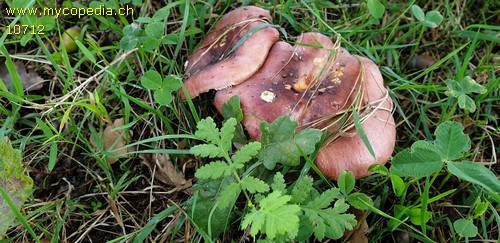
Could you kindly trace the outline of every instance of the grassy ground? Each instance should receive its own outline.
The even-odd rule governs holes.
[[[129,15],[109,18],[101,16],[61,16],[53,22],[39,17],[32,20],[46,25],[45,34],[29,36],[4,33],[0,42],[2,62],[20,61],[37,72],[44,84],[40,90],[10,93],[0,89],[0,137],[8,137],[14,147],[21,150],[25,167],[34,181],[35,189],[33,195],[22,208],[23,219],[18,219],[9,229],[5,238],[15,242],[51,241],[56,242],[83,242],[126,241],[143,238],[149,241],[202,241],[210,237],[187,216],[185,202],[193,196],[194,172],[204,161],[190,154],[189,149],[200,142],[193,137],[198,120],[212,116],[219,126],[223,119],[212,106],[213,91],[189,102],[181,102],[177,92],[165,92],[173,95],[173,100],[160,101],[153,95],[156,90],[144,88],[140,77],[149,70],[155,70],[164,78],[175,81],[182,77],[184,61],[221,15],[242,4],[222,1],[181,1],[172,3],[144,0],[138,5],[129,4],[135,11]],[[411,4],[398,1],[384,1],[385,11],[380,19],[372,17],[365,1],[333,4],[327,1],[284,1],[280,4],[243,1],[270,10],[276,23],[284,28],[291,40],[302,32],[317,31],[329,36],[341,34],[343,46],[352,53],[368,57],[380,67],[395,106],[394,116],[397,124],[397,141],[395,154],[409,147],[417,140],[432,140],[436,127],[446,121],[457,121],[463,125],[472,142],[471,149],[464,155],[465,159],[480,163],[498,175],[500,171],[497,155],[499,151],[500,57],[499,41],[500,5],[496,0],[480,1],[418,1],[414,3],[426,12],[437,10],[444,19],[436,28],[427,27],[412,14]],[[443,170],[431,177],[403,180],[408,192],[403,197],[395,196],[390,178],[379,174],[357,181],[355,191],[362,192],[373,198],[375,210],[365,212],[369,241],[398,242],[435,241],[442,242],[477,241],[496,242],[499,237],[498,229],[500,220],[498,195],[493,196],[480,187],[458,178]],[[447,96],[446,80],[462,80],[467,75],[486,88],[482,94],[470,93],[477,109],[469,111],[460,107],[456,98]],[[404,224],[394,224],[388,217],[398,217],[397,206],[421,208],[423,203],[431,216],[426,224],[419,225],[399,215]],[[73,26],[81,27],[80,41],[83,45],[75,53],[60,47],[59,40],[64,30]],[[220,236],[220,240],[250,240],[249,232],[238,229],[242,215],[237,215],[232,222],[232,231]],[[475,237],[463,238],[452,223],[461,218],[468,219],[478,228]],[[111,164],[112,152],[102,152],[107,137],[120,137],[114,147],[128,155]],[[180,175],[170,168],[155,166],[150,154],[168,154]],[[6,15],[6,2],[1,3],[0,27],[4,29],[15,21],[29,21]],[[411,58],[417,54],[436,63],[425,67],[412,67]],[[320,192],[329,186],[311,170],[315,186]],[[56,6],[54,1],[25,1],[30,6]],[[166,27],[165,33],[157,32],[153,27],[155,23]],[[93,6],[96,2],[81,1],[82,6]],[[123,150],[120,140],[132,145]],[[153,17],[162,7],[164,12]]]

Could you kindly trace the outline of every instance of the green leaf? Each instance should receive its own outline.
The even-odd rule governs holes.
[[[352,172],[350,171],[343,171],[339,176],[337,183],[341,193],[345,195],[347,195],[352,192],[353,188],[354,190],[355,182],[355,178]]]
[[[412,14],[421,22],[425,20],[425,14],[423,10],[417,5],[412,5],[411,10]]]
[[[467,94],[475,93],[479,93],[483,94],[488,90],[481,85],[475,82],[476,81],[469,76],[465,76],[461,81],[457,82],[454,80],[446,80],[445,83],[448,89],[445,93],[447,96],[457,98],[458,100],[459,107],[466,110],[470,112],[474,112],[476,110],[476,106],[474,100]]]
[[[471,162],[470,161],[454,162],[450,161],[447,165],[447,168],[449,172],[461,179],[473,183],[482,187],[494,193],[500,193],[500,182],[492,171],[477,163]]]
[[[358,134],[362,140],[365,146],[368,150],[372,156],[375,161],[377,158],[372,146],[371,145],[369,140],[363,128],[357,112],[355,109],[353,109],[352,114],[355,127]]]
[[[321,139],[322,133],[320,130],[309,128],[301,131],[297,134],[294,135],[295,128],[297,127],[298,123],[290,120],[289,116],[284,116],[277,118],[271,125],[265,122],[261,123],[262,136],[261,141],[264,145],[257,156],[267,169],[272,169],[279,163],[289,166],[294,166],[299,165],[302,154],[301,153],[297,146],[306,154],[312,153],[315,149],[316,143]]]
[[[222,114],[226,120],[230,118],[234,118],[236,119],[238,123],[236,126],[236,130],[235,132],[233,141],[238,143],[245,144],[247,140],[246,139],[245,133],[243,128],[241,124],[241,122],[243,119],[243,113],[240,105],[240,101],[239,96],[235,95],[230,98],[227,102],[222,105]]]
[[[357,209],[364,210],[366,210],[370,208],[370,206],[373,206],[373,202],[372,199],[365,194],[363,193],[353,193],[349,195],[348,194],[347,200],[351,206],[352,206]]]
[[[279,191],[283,194],[287,193],[286,192],[286,184],[283,175],[279,172],[278,172],[274,175],[273,182],[271,185],[271,187],[273,191]],[[293,201],[293,197],[292,195],[292,199]]]
[[[201,167],[196,170],[195,177],[199,179],[210,179],[208,178],[216,179],[223,176],[229,176],[231,173],[231,167],[227,164],[221,161],[215,161]]]
[[[435,28],[439,26],[443,20],[443,16],[437,11],[434,10],[427,12],[425,16],[425,21],[424,19],[423,25],[430,28]]]
[[[367,3],[367,5],[371,15],[376,18],[378,19],[382,17],[385,11],[385,6],[382,4],[377,0],[368,0]]]
[[[195,136],[201,139],[205,140],[210,143],[218,144],[220,138],[219,137],[219,130],[216,126],[215,122],[214,121],[211,117],[209,117],[199,121],[197,125],[197,131],[195,132]]]
[[[467,135],[463,133],[463,126],[456,122],[448,121],[443,123],[438,126],[435,132],[436,140],[434,144],[441,155],[441,159],[449,160],[455,160],[463,157],[464,152],[467,152],[470,148],[471,144],[470,139]]]
[[[303,212],[313,226],[313,231],[316,238],[321,241],[326,237],[333,239],[338,239],[343,236],[345,230],[352,230],[354,225],[356,225],[355,215],[351,214],[345,214],[349,207],[344,200],[339,200],[335,203],[333,208],[326,208],[334,199],[334,195],[339,193],[339,190],[328,192],[332,189],[324,192],[320,197],[327,200],[328,202],[319,203],[319,198],[312,201],[308,204],[302,207]],[[326,192],[327,195],[323,196]]]
[[[301,204],[306,201],[307,198],[312,188],[313,188],[312,183],[313,182],[311,178],[307,176],[304,176],[296,182],[295,186],[293,187],[291,195],[292,197],[291,202],[295,204]]]
[[[242,168],[243,165],[248,162],[255,156],[256,156],[261,148],[261,146],[260,142],[255,141],[247,144],[242,147],[233,155],[232,159],[236,166],[237,163],[240,167],[237,168]]]
[[[311,201],[305,205],[305,207],[310,208],[319,209],[323,209],[328,207],[340,194],[340,190],[337,188],[332,188],[325,191]]]
[[[97,63],[97,61],[93,54],[90,51],[80,40],[76,39],[74,40],[76,44],[82,52],[86,58],[90,61],[95,64]]]
[[[153,90],[157,90],[157,89],[161,88],[162,80],[161,76],[157,71],[153,70],[148,70],[148,71],[144,73],[144,74],[141,78],[141,83],[145,88]]]
[[[467,219],[457,219],[453,224],[455,230],[460,236],[465,237],[475,237],[478,233],[478,228],[474,225],[472,221]]]
[[[223,177],[213,180],[198,179],[192,188],[195,194],[188,200],[186,211],[192,221],[202,230],[209,233],[213,238],[217,238],[220,233],[229,230],[233,216],[233,210],[219,209],[217,205],[221,202],[220,197],[222,192],[221,188],[225,188],[236,180],[232,175],[228,177]]]
[[[376,164],[372,164],[374,165],[370,165],[368,169],[371,172],[377,173],[383,175],[388,175],[388,171],[387,167],[383,166],[385,165]]]
[[[173,98],[171,93],[172,92],[164,89],[165,88],[160,88],[154,92],[154,99],[161,105],[167,106],[168,105],[172,102]]]
[[[239,184],[237,183],[232,183],[225,187],[220,195],[218,207],[220,209],[224,209],[234,204],[241,192],[241,188]]]
[[[428,142],[424,141],[416,141],[411,147],[411,149],[406,149],[400,152],[393,157],[392,162],[391,172],[401,176],[423,177],[434,173],[438,171],[443,165],[440,153],[435,149],[433,145]]]
[[[220,131],[220,142],[219,146],[225,151],[229,151],[231,148],[232,144],[232,140],[234,136],[235,129],[237,122],[235,118],[231,118],[224,122],[224,123]]]
[[[13,149],[10,143],[4,138],[0,138],[0,186],[16,207],[20,207],[32,194],[33,180],[25,174],[25,168],[23,167],[21,154],[19,150]],[[0,210],[1,214],[0,219],[0,236],[4,236],[10,226],[14,225],[16,218],[15,214],[13,210],[20,210],[18,209],[13,209],[8,205],[7,200],[0,196]]]
[[[216,145],[210,144],[201,144],[199,145],[194,146],[190,149],[190,153],[202,157],[209,157],[211,158],[222,157],[224,156],[224,152],[218,147]]]
[[[405,190],[405,185],[403,179],[397,175],[391,174],[390,177],[391,182],[393,189],[394,192],[397,197],[401,197],[403,194]]]
[[[463,89],[465,94],[468,94],[475,93],[483,94],[488,91],[487,90],[485,87],[479,84],[473,79],[469,76],[465,76],[459,83],[460,85]]]
[[[222,115],[223,115],[225,119],[234,118],[240,123],[243,119],[243,112],[240,105],[240,100],[239,96],[235,95],[234,94],[227,102],[222,105]]]
[[[421,225],[426,223],[431,219],[432,215],[432,213],[428,211],[422,212],[422,209],[420,208],[411,208],[405,212],[409,217],[411,222],[415,225],[421,226]],[[422,222],[422,213],[424,213],[424,222]]]
[[[251,227],[250,234],[255,237],[259,231],[265,233],[268,238],[272,240],[278,235],[286,235],[291,239],[296,237],[299,227],[299,219],[298,215],[300,211],[300,207],[297,205],[292,205],[288,204],[292,196],[282,195],[280,191],[274,191],[261,200],[259,204],[259,209],[254,208],[244,216],[241,226],[243,230],[249,226]]]
[[[154,23],[149,23],[145,28],[145,32],[150,38],[158,40],[162,38],[164,34],[165,30],[165,24],[162,22],[152,22]]]
[[[247,190],[251,193],[256,193],[256,192],[260,193],[264,193],[269,191],[269,185],[263,181],[257,178],[250,176],[246,176],[248,177],[243,178],[242,183],[243,188]]]
[[[175,75],[170,75],[166,77],[165,77],[162,83],[162,87],[166,90],[171,91],[176,91],[182,87],[181,78]]]

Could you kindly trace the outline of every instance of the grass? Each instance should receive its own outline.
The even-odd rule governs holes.
[[[176,92],[171,92],[173,99],[167,107],[155,101],[154,92],[141,86],[141,75],[149,70],[155,70],[163,77],[183,77],[184,62],[221,15],[240,5],[222,1],[184,1],[172,2],[143,0],[139,5],[128,4],[135,9],[133,14],[116,18],[100,16],[66,16],[55,19],[53,28],[42,35],[2,35],[0,59],[10,65],[9,60],[20,61],[36,70],[44,81],[42,90],[23,92],[19,89],[11,93],[0,88],[0,137],[7,136],[14,146],[22,151],[26,169],[34,180],[36,188],[32,196],[22,208],[20,217],[4,237],[12,242],[53,241],[84,242],[161,241],[200,241],[213,238],[186,213],[186,201],[194,196],[190,186],[166,184],[154,176],[158,166],[149,168],[138,155],[152,153],[167,153],[179,172],[183,172],[188,183],[195,182],[194,173],[205,161],[190,154],[188,150],[199,142],[194,135],[198,121],[212,116],[219,125],[223,119],[212,106],[213,92],[183,103]],[[279,4],[274,2],[245,1],[270,10],[277,25],[284,27],[290,42],[302,32],[317,31],[329,36],[342,35],[342,45],[352,53],[368,57],[379,66],[395,105],[394,117],[397,125],[396,153],[410,147],[417,140],[433,140],[433,132],[439,124],[450,120],[462,123],[473,144],[465,159],[483,164],[498,176],[499,130],[500,78],[498,25],[500,6],[496,1],[442,1],[412,1],[426,12],[437,10],[444,18],[437,28],[424,27],[411,13],[411,3],[384,0],[385,12],[381,20],[371,17],[366,3],[331,3],[327,1],[283,1]],[[390,178],[379,174],[357,181],[355,191],[370,195],[375,207],[365,213],[370,242],[401,242],[426,241],[448,242],[471,241],[496,242],[499,237],[499,201],[480,188],[443,171],[430,177],[404,180],[408,193],[402,198],[395,195]],[[470,94],[477,108],[473,113],[462,109],[455,98],[447,96],[445,80],[461,80],[468,75],[487,89],[483,94]],[[102,133],[118,118],[124,118],[124,123],[114,128],[130,144],[130,155],[112,164],[107,163],[112,154],[95,148],[104,145]],[[76,25],[82,28],[81,37],[84,48],[71,54],[60,48],[58,42],[64,30]],[[432,215],[427,224],[415,225],[396,211],[396,205],[426,208]],[[452,222],[462,218],[472,219],[479,231],[475,237],[465,238],[456,233]],[[412,70],[407,65],[414,54],[426,54],[434,58],[436,63],[425,69]],[[16,22],[39,21],[40,18],[17,18],[6,14],[6,2],[0,4],[0,28],[4,29]],[[164,42],[160,43],[142,32],[153,23],[162,23],[166,28]],[[245,239],[249,233],[242,230],[233,230],[219,239],[224,241]],[[329,186],[311,170],[315,188],[321,191]],[[55,6],[55,1],[26,1],[27,6]],[[138,25],[141,31],[124,28],[142,17],[151,17]],[[309,162],[290,170],[290,174],[308,170]],[[240,219],[235,219],[231,229],[239,229]],[[167,14],[157,14],[162,7]],[[82,6],[96,4],[83,1]]]

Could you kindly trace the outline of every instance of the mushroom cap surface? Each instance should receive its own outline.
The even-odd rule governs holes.
[[[193,98],[204,92],[214,89],[222,89],[243,82],[259,69],[266,59],[269,51],[279,37],[279,32],[271,26],[266,26],[273,20],[268,11],[257,7],[249,6],[238,8],[226,14],[220,19],[195,51],[188,58],[185,71],[187,79],[183,82],[190,97]],[[181,89],[180,94],[184,100],[184,94]]]
[[[325,176],[334,179],[344,170],[351,170],[357,178],[369,176],[368,167],[374,163],[385,164],[393,151],[395,140],[395,128],[391,112],[392,102],[383,84],[383,79],[377,66],[368,59],[349,54],[347,50],[333,44],[329,38],[318,33],[304,33],[298,40],[296,45],[292,46],[284,42],[278,42],[272,48],[266,61],[259,70],[243,83],[217,92],[214,103],[220,113],[222,105],[234,95],[240,96],[241,104],[244,114],[243,124],[252,138],[259,141],[261,133],[259,126],[262,121],[271,122],[283,115],[289,115],[291,119],[299,122],[299,129],[310,127],[327,130],[331,137],[320,151],[316,159],[316,164]],[[362,125],[376,156],[375,160],[352,125],[351,108],[357,107],[360,118],[364,121]],[[347,116],[347,124],[341,124],[342,116]]]

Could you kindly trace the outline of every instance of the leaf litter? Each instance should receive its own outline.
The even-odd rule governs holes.
[[[26,65],[19,61],[15,61],[14,64],[18,73],[20,79],[24,90],[27,91],[31,91],[40,90],[43,86],[43,82],[44,80],[40,77],[36,71],[32,70],[27,71]],[[12,78],[6,67],[5,62],[1,62],[0,65],[0,78],[3,82],[9,91],[12,86]]]

